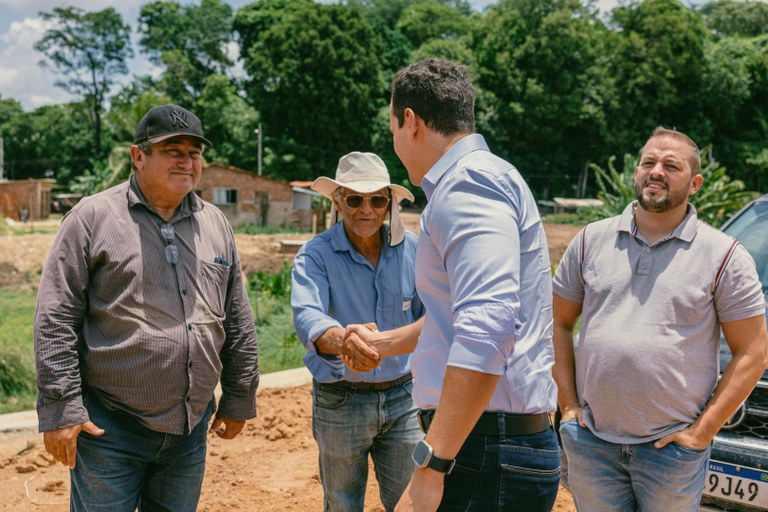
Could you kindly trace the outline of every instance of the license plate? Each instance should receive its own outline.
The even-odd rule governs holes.
[[[709,465],[705,490],[706,495],[730,501],[748,505],[752,507],[768,508],[768,472],[758,470],[741,466],[723,463],[715,460],[710,460]]]

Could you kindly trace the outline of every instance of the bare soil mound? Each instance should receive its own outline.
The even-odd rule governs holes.
[[[235,510],[269,512],[322,511],[322,492],[317,464],[317,448],[311,432],[311,399],[309,385],[294,388],[261,390],[258,396],[259,417],[247,424],[243,432],[234,440],[226,441],[213,436],[209,437],[207,467],[199,509],[203,512],[214,512]],[[45,452],[40,434],[30,433],[23,436],[17,436],[13,443],[0,443],[0,510],[24,512],[43,511],[55,512],[68,510],[69,478],[67,470]],[[372,468],[369,474],[365,512],[383,512]],[[555,510],[561,512],[575,512],[570,494],[561,488]]]

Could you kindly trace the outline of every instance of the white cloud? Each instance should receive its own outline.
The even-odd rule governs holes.
[[[19,100],[26,109],[34,108],[43,104],[67,101],[72,100],[71,96],[64,91],[54,86],[57,77],[51,70],[43,68],[38,63],[44,56],[33,48],[35,43],[39,39],[51,24],[38,18],[27,18],[20,21],[12,22],[8,31],[0,37],[0,94],[4,98],[13,98]]]

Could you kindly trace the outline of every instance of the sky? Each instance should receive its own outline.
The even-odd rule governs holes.
[[[95,11],[114,6],[122,16],[124,21],[132,25],[135,51],[135,57],[128,63],[131,76],[125,77],[122,83],[128,82],[133,75],[139,76],[153,73],[153,65],[137,51],[135,27],[140,8],[148,0],[0,0],[0,99],[14,99],[20,102],[23,108],[28,111],[43,105],[61,103],[76,99],[62,89],[53,85],[59,77],[53,71],[38,64],[45,57],[34,49],[34,43],[40,39],[49,25],[37,15],[41,11],[51,11],[54,7],[75,6],[87,11]],[[495,0],[469,0],[476,9],[481,10]],[[224,0],[236,10],[253,0]],[[617,4],[617,0],[599,0],[598,4],[604,10],[608,10]],[[200,3],[196,1],[182,0],[182,4]],[[236,53],[236,47],[231,50]]]

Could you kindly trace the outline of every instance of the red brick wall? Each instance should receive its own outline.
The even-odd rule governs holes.
[[[47,219],[50,213],[51,203],[51,190],[55,180],[51,179],[29,180],[0,181],[0,212],[5,217],[20,221],[20,208],[27,207],[30,215],[29,219],[33,221]]]
[[[231,166],[213,163],[204,167],[201,179],[196,189],[203,199],[209,202],[214,202],[214,188],[237,189],[237,206],[220,205],[234,227],[249,223],[255,223],[260,224],[262,219],[262,195],[267,193],[268,207],[266,218],[266,225],[272,227],[281,227],[289,224],[292,211],[292,190],[289,184]]]

